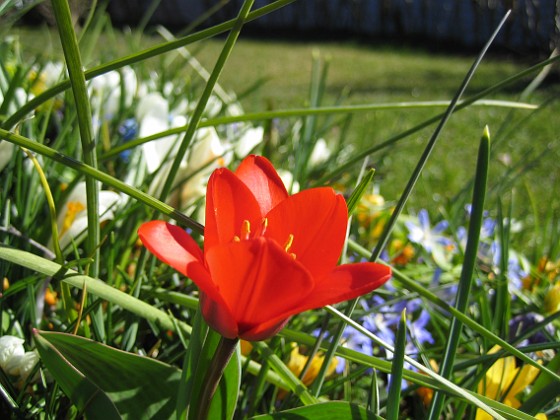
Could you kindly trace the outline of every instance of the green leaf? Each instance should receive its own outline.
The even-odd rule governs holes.
[[[229,362],[224,372],[211,404],[208,417],[210,419],[232,419],[237,405],[241,383],[241,364],[240,349],[238,345]]]
[[[183,362],[183,371],[177,397],[176,418],[181,419],[185,418],[189,408],[193,395],[193,389],[198,385],[197,389],[201,389],[201,384],[196,384],[195,383],[196,372],[199,366],[198,362],[201,356],[203,345],[209,330],[201,315],[200,309],[196,313],[187,350]]]
[[[175,407],[175,398],[180,376],[180,370],[153,359],[121,351],[82,337],[56,332],[36,332],[35,337],[41,358],[50,373],[68,396],[90,418],[101,418],[106,419],[121,418],[169,418]]]
[[[481,231],[483,220],[490,152],[490,135],[488,127],[485,127],[480,143],[478,155],[470,221],[464,260],[455,305],[458,312],[465,313],[468,306],[473,282]],[[463,322],[456,317],[452,317],[445,349],[443,355],[440,373],[443,378],[450,379],[455,363],[455,357],[460,339],[463,326]],[[434,419],[439,418],[443,407],[444,395],[436,390],[430,406],[429,418]]]
[[[347,201],[348,213],[351,214],[353,213],[373,178],[375,171],[371,168],[364,176],[360,182],[354,190],[351,195]]]
[[[177,320],[173,320],[170,315],[155,307],[123,292],[115,288],[100,280],[78,274],[75,270],[70,270],[56,263],[28,252],[1,246],[0,247],[0,260],[5,260],[43,274],[49,276],[60,278],[64,282],[81,289],[86,285],[88,293],[106,300],[147,320],[156,324],[163,329],[175,331],[178,325],[184,333],[190,334],[191,327],[184,322]]]
[[[338,401],[329,402],[316,404],[284,411],[278,413],[253,417],[253,419],[264,420],[271,419],[296,420],[310,419],[317,420],[328,420],[351,419],[355,420],[362,419],[382,419],[368,411],[363,407],[346,402]]]

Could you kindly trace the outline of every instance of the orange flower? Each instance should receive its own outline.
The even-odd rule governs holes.
[[[354,298],[370,292],[387,281],[391,275],[390,269],[380,264],[364,263],[336,266],[344,244],[348,214],[345,200],[331,188],[315,188],[290,196],[272,164],[264,157],[248,156],[234,173],[224,168],[215,170],[208,181],[206,201],[206,220],[204,250],[200,249],[194,239],[181,228],[162,221],[154,221],[143,224],[138,231],[143,244],[162,261],[192,279],[199,287],[202,313],[207,323],[226,338],[240,338],[250,341],[264,340],[277,333],[293,314]]]

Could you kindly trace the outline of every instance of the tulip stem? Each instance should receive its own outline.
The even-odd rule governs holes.
[[[211,402],[223,373],[231,358],[237,346],[239,338],[229,339],[222,336],[218,344],[211,364],[205,378],[202,391],[200,397],[200,403],[198,407],[198,413],[194,418],[201,420],[205,420],[207,419]]]

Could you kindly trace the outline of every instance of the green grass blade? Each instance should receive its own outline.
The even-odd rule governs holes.
[[[487,126],[480,142],[471,212],[467,242],[455,305],[457,311],[464,313],[469,303],[470,293],[473,280],[473,275],[476,264],[480,233],[482,225],[490,156],[490,134]],[[463,323],[455,317],[451,321],[447,342],[441,365],[440,375],[448,380],[452,372]],[[444,395],[436,391],[431,404],[428,419],[439,419],[443,407]]]
[[[178,420],[185,419],[190,405],[193,394],[193,383],[197,367],[197,363],[205,340],[208,333],[208,327],[202,317],[201,311],[197,311],[195,315],[188,347],[184,357],[181,378],[177,393],[176,418]]]
[[[479,54],[472,65],[442,118],[429,141],[420,158],[399,200],[388,221],[378,242],[371,255],[370,260],[375,262],[379,257],[384,247],[385,247],[398,218],[402,212],[406,203],[416,184],[430,155],[433,150],[441,132],[457,106],[458,102],[466,89],[486,53],[500,30],[504,24],[510,13],[509,11],[504,17]]]
[[[375,173],[375,169],[369,169],[363,177],[352,193],[347,201],[348,213],[350,215],[353,213],[365,192],[367,188],[373,179]]]
[[[97,168],[96,147],[93,134],[90,105],[77,38],[74,29],[69,5],[66,0],[52,0],[53,11],[56,19],[69,76],[70,82],[75,103],[81,142],[83,159],[85,163],[93,168]],[[87,226],[86,253],[94,259],[90,267],[90,272],[93,277],[97,277],[99,270],[99,251],[98,244],[100,239],[99,224],[98,188],[95,179],[90,176],[86,176],[87,216]],[[101,335],[102,340],[104,335],[100,329]]]
[[[509,250],[511,221],[512,201],[510,201],[508,214],[504,216],[502,200],[498,198],[498,231],[500,251],[499,272],[495,280],[496,285],[495,287],[496,291],[494,303],[494,313],[492,330],[497,332],[497,334],[503,337],[507,337],[509,332],[509,324],[511,308],[511,297],[509,291],[508,278]]]
[[[191,331],[191,327],[182,321],[176,320],[172,320],[170,315],[149,304],[144,302],[108,285],[103,281],[84,275],[82,275],[73,270],[68,269],[56,263],[25,251],[18,250],[5,247],[0,247],[0,259],[13,263],[48,276],[60,278],[65,282],[82,290],[85,284],[88,293],[104,299],[149,321],[159,326],[163,329],[174,331],[176,330],[176,325],[179,325],[184,333],[188,335]]]
[[[395,351],[393,354],[391,373],[391,377],[388,394],[386,410],[386,420],[397,420],[399,416],[399,411],[401,400],[401,387],[403,376],[403,369],[406,344],[406,307],[401,314],[401,318],[398,325],[395,343]]]
[[[89,418],[102,420],[104,418],[117,420],[122,418],[117,408],[106,393],[93,381],[85,375],[70,362],[65,357],[56,346],[51,343],[41,335],[38,331],[35,335],[35,341],[37,348],[42,360],[64,392],[77,407]]]
[[[319,401],[311,394],[307,388],[289,369],[280,359],[268,346],[265,342],[260,341],[252,343],[254,348],[260,353],[263,358],[266,358],[271,368],[275,370],[278,375],[282,378],[289,387],[291,391],[295,393],[299,397],[303,404],[308,405],[316,404]]]
[[[338,401],[330,401],[283,411],[272,414],[268,414],[252,417],[251,420],[283,420],[287,419],[314,420],[338,420],[342,419],[363,420],[382,420],[382,418],[373,414],[362,407],[348,402]]]
[[[103,396],[100,402],[110,406],[114,404],[116,417],[109,418],[121,418],[120,412],[124,418],[169,418],[173,410],[175,394],[180,375],[179,369],[168,364],[146,357],[116,349],[97,342],[73,335],[56,332],[41,332],[36,332],[35,337],[42,345],[43,353],[48,349],[51,356],[47,365],[51,374],[62,384],[68,383],[68,377],[74,377],[69,393],[65,390],[71,398],[86,402],[87,418],[106,418],[106,407],[89,408],[89,399],[95,396]],[[91,389],[82,389],[85,381],[91,382],[96,392],[92,394]],[[82,379],[77,375],[83,375]]]
[[[496,418],[504,419],[496,413],[492,408],[472,393],[469,392],[437,374],[430,369],[425,367],[410,357],[403,354],[402,357],[413,366],[425,374],[439,382],[442,388],[456,395],[460,396],[471,403],[491,414]],[[368,337],[394,354],[396,354],[397,349],[380,339],[364,327],[331,306],[327,306],[325,309],[332,314],[342,319],[346,323]],[[401,376],[404,376],[404,374],[401,367]],[[398,351],[404,351],[404,349],[398,349]],[[391,362],[391,371],[393,368]]]
[[[349,114],[373,111],[389,111],[403,109],[414,109],[437,108],[449,106],[450,101],[428,101],[426,102],[406,102],[332,106],[313,108],[305,108],[283,109],[271,111],[263,111],[231,116],[223,116],[205,119],[199,123],[198,128],[209,127],[235,123],[267,120],[315,115]],[[145,137],[132,140],[126,143],[112,148],[101,156],[99,160],[105,160],[118,155],[123,152],[153,140],[185,132],[188,128],[189,124],[173,128]],[[532,104],[508,101],[478,100],[470,105],[475,106],[490,106],[514,108],[529,110],[535,110],[539,106]],[[386,148],[394,143],[387,143]]]

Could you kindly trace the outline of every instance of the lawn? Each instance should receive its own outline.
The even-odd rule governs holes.
[[[218,82],[226,89],[238,95],[246,112],[307,107],[310,102],[310,90],[314,62],[327,71],[320,105],[327,106],[445,100],[452,98],[473,61],[475,55],[460,52],[433,53],[422,47],[369,44],[362,42],[344,41],[340,42],[266,40],[246,38],[241,36]],[[528,194],[535,198],[540,218],[551,208],[557,211],[560,207],[557,197],[558,161],[560,157],[560,122],[558,118],[560,86],[556,67],[536,92],[525,101],[544,106],[535,112],[493,107],[470,107],[453,116],[446,127],[410,200],[413,209],[430,206],[433,201],[444,203],[454,197],[465,185],[473,171],[478,141],[485,125],[489,126],[494,142],[492,153],[490,189],[499,193],[491,198],[509,196],[515,186],[514,214],[524,218],[533,213]],[[443,111],[439,108],[372,111],[354,114],[342,141],[353,145],[357,151],[380,143]],[[398,197],[434,128],[435,124],[402,140],[388,153],[384,150],[371,156],[370,165],[376,168],[376,178],[382,193],[391,201]],[[538,62],[536,57],[494,56],[490,55],[482,62],[466,92],[466,97],[484,90]],[[158,34],[140,35],[115,31],[101,35],[98,45],[105,45],[105,49],[85,48],[92,53],[84,60],[91,65],[136,51],[162,41]],[[26,46],[24,54],[52,57],[59,53],[57,33],[43,29],[18,28],[16,32]],[[155,69],[165,69],[176,78],[190,84],[191,73],[183,58],[173,52],[139,64],[145,72]],[[189,50],[207,69],[211,70],[222,47],[222,40],[213,39],[190,45]],[[522,91],[537,73],[535,72],[523,79],[507,86],[487,99],[518,101]],[[340,124],[336,124],[324,134],[327,140],[334,143],[340,134]]]

